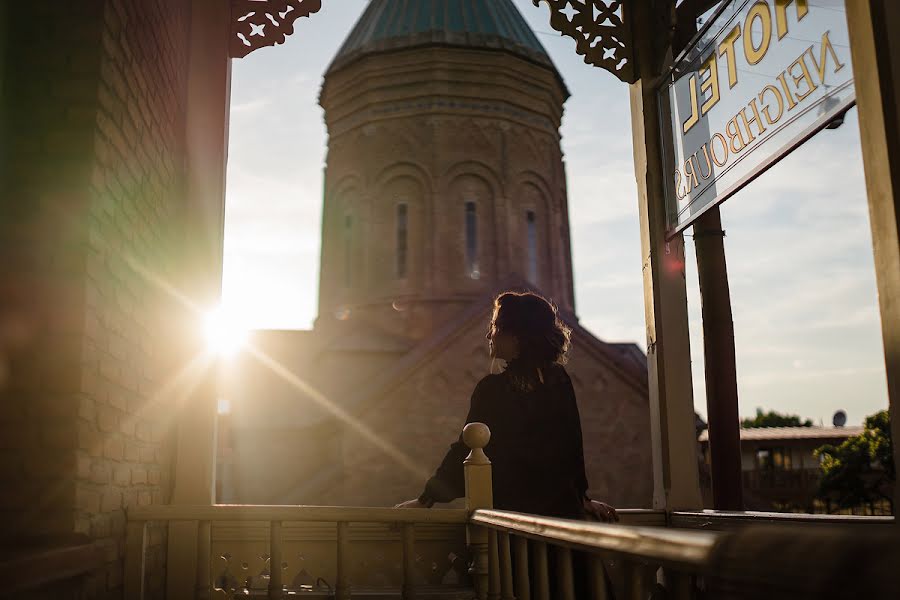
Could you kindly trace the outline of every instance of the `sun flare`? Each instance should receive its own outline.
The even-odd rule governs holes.
[[[221,306],[207,313],[205,320],[205,334],[209,352],[225,357],[233,357],[243,348],[248,338],[249,330],[240,318],[232,312]]]

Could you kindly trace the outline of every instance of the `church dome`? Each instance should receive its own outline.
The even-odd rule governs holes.
[[[546,51],[511,0],[371,0],[368,6],[338,52],[328,69],[330,73],[367,54],[425,46],[445,46],[506,51],[550,68],[559,76]]]

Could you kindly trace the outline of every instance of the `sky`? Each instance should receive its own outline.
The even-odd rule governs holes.
[[[735,327],[740,414],[749,417],[759,408],[795,414],[828,425],[836,409],[846,410],[849,424],[861,424],[864,417],[888,406],[883,351],[857,121],[854,108],[841,128],[824,131],[721,206]],[[233,62],[229,157],[227,183],[223,303],[250,328],[309,329],[316,315],[323,172],[327,135],[318,98],[323,72],[366,5],[365,0],[326,0],[319,13],[295,23],[295,32],[283,46],[264,48]],[[585,65],[574,51],[574,41],[557,35],[549,26],[547,6],[534,7],[531,0],[514,0],[560,71],[573,96],[567,101],[561,132],[567,172],[577,312],[583,325],[604,341],[633,341],[646,348],[639,233],[627,86],[602,69]],[[687,277],[695,408],[706,415],[703,379],[702,322],[691,229],[686,231]]]

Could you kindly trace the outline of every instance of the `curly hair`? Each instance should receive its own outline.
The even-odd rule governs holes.
[[[560,319],[557,307],[542,296],[529,292],[504,292],[495,297],[491,325],[496,331],[507,333],[517,337],[519,344],[519,353],[518,360],[531,364],[565,364],[566,354],[570,346],[571,330]]]

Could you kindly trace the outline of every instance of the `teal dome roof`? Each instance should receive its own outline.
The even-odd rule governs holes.
[[[550,58],[532,30],[511,0],[372,0],[339,50],[328,69],[329,72],[338,69],[362,55],[377,52],[432,45],[501,50],[510,52],[555,70]]]

